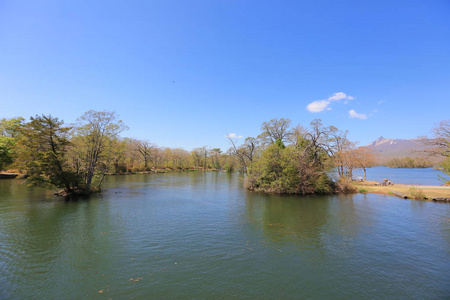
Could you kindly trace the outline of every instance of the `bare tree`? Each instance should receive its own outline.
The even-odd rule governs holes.
[[[251,137],[246,138],[244,143],[242,145],[238,145],[238,139],[234,139],[228,135],[227,135],[232,147],[228,152],[232,154],[233,156],[237,157],[241,165],[241,170],[246,173],[248,165],[252,163],[257,149],[260,143],[258,139]]]
[[[238,139],[237,138],[233,139],[228,133],[227,136],[232,146],[228,151],[230,153],[234,156],[238,158],[239,162],[241,163],[242,169],[245,172],[247,169],[247,164],[245,159],[245,155],[239,149],[238,143]]]
[[[444,120],[446,121],[441,121],[438,126],[433,129],[434,134],[435,138],[433,142],[434,145],[437,146],[437,154],[444,156],[450,156],[450,120]]]
[[[273,119],[268,122],[264,122],[261,126],[262,133],[260,136],[261,139],[270,141],[270,143],[275,143],[276,140],[280,140],[284,143],[289,141],[289,136],[290,138],[291,133],[289,129],[291,120],[282,118],[280,119]]]
[[[259,146],[259,140],[255,138],[251,137],[247,137],[249,138],[246,138],[244,144],[240,147],[242,150],[243,155],[247,158],[250,163],[252,163],[258,146]]]
[[[328,133],[328,140],[330,143],[330,150],[334,158],[338,173],[341,178],[345,175],[344,173],[345,161],[344,163],[345,156],[345,152],[348,151],[354,147],[354,143],[350,142],[347,138],[348,131],[339,131],[335,126],[330,126]]]
[[[91,190],[91,187],[94,175],[98,175],[95,188],[100,189],[101,184],[107,170],[107,166],[111,163],[112,155],[112,148],[113,142],[123,130],[128,129],[121,120],[116,120],[117,115],[113,112],[101,111],[96,111],[90,110],[77,119],[78,124],[74,130],[74,135],[79,143],[76,147],[80,149],[84,173],[85,185],[85,190],[88,194]]]
[[[146,171],[150,170],[148,163],[151,158],[152,152],[157,146],[154,144],[146,140],[142,140],[144,141],[138,141],[138,147],[137,149],[138,151],[142,156],[144,160],[144,168]]]
[[[450,120],[446,120],[441,122],[440,122],[438,126],[433,130],[435,137],[434,144],[436,147],[436,154],[445,158],[440,164],[441,170],[444,174],[450,175]],[[440,180],[446,183],[450,183],[450,179],[439,175]]]
[[[319,158],[323,155],[328,155],[326,156],[331,157],[334,152],[329,142],[329,138],[330,130],[328,127],[323,127],[322,123],[320,119],[316,119],[311,122],[311,130],[305,135],[310,142],[307,148],[311,151],[312,157],[311,163],[314,165],[323,161]]]

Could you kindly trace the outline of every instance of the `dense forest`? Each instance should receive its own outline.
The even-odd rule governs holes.
[[[320,120],[313,120],[307,128],[300,125],[292,127],[289,119],[274,119],[261,124],[261,133],[256,137],[249,137],[244,140],[229,136],[230,147],[225,153],[221,149],[205,146],[188,151],[181,148],[168,148],[160,147],[146,140],[139,140],[120,136],[128,127],[112,112],[91,110],[79,117],[74,124],[68,126],[61,120],[55,117],[45,115],[32,117],[27,122],[24,118],[0,119],[0,170],[10,169],[26,175],[31,184],[58,190],[61,195],[76,194],[88,194],[100,190],[104,177],[108,174],[118,174],[142,172],[158,172],[170,170],[215,170],[236,171],[247,174],[246,187],[253,190],[274,193],[295,193],[302,194],[343,192],[352,190],[349,184],[354,169],[363,169],[365,181],[367,168],[375,165],[373,153],[367,147],[358,147],[347,138],[348,132],[340,130],[333,126],[324,126]],[[448,175],[450,166],[449,135],[450,122],[446,121],[441,123],[436,129],[436,155],[447,157],[441,167]]]

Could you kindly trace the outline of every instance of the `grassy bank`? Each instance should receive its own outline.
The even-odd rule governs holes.
[[[408,199],[425,200],[430,200],[430,201],[434,198],[450,198],[450,187],[446,186],[417,185],[395,184],[393,185],[383,186],[379,183],[375,181],[367,181],[365,182],[355,182],[354,184],[358,192],[365,193],[375,193],[398,196],[404,198],[405,195]]]

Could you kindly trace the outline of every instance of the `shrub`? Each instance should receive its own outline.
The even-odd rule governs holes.
[[[318,194],[328,194],[332,193],[334,184],[326,174],[321,174],[318,178],[314,183],[314,192]]]
[[[352,193],[356,192],[356,189],[352,182],[347,178],[342,178],[344,177],[340,178],[336,185],[337,190],[338,192],[347,193]]]
[[[423,190],[415,187],[411,187],[409,190],[409,197],[415,199],[426,199],[428,198],[424,195]]]

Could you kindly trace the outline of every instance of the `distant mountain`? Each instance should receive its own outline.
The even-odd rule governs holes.
[[[373,150],[376,157],[379,162],[385,162],[390,160],[394,158],[402,158],[407,156],[412,158],[427,157],[424,153],[425,150],[433,148],[433,146],[431,146],[427,143],[428,139],[424,138],[416,139],[386,139],[382,136],[376,140],[368,145],[366,146]]]

